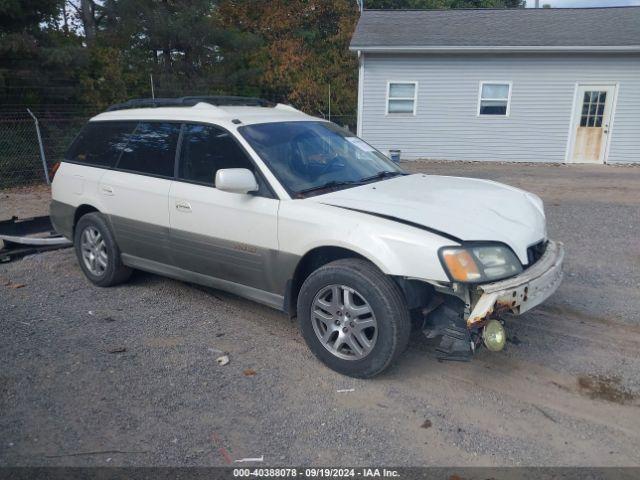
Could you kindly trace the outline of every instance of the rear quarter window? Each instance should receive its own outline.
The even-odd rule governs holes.
[[[114,167],[122,152],[125,148],[130,136],[136,127],[137,122],[90,122],[83,129],[75,140],[66,154],[65,159],[72,162],[94,166],[110,168]]]

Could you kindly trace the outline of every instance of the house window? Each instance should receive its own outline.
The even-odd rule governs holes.
[[[388,82],[387,99],[387,114],[409,113],[415,115],[417,95],[417,82]]]
[[[480,87],[478,106],[478,115],[485,115],[508,116],[510,107],[511,86],[511,82],[481,82]]]

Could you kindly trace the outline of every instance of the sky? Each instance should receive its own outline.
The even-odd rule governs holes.
[[[583,7],[595,7],[618,6],[640,6],[640,0],[540,0],[540,7],[544,4],[549,4],[553,7],[558,8]],[[527,0],[527,7],[535,7],[535,0]]]

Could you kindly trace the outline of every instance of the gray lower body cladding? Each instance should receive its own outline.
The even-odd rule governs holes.
[[[206,275],[184,269],[174,266],[126,254],[122,254],[122,260],[125,265],[138,269],[183,281],[194,283],[201,285],[226,291],[280,310],[284,310],[285,296],[278,294],[269,292],[264,290],[233,282],[209,275]]]
[[[73,239],[73,230],[76,207],[58,201],[52,200],[50,203],[50,220],[53,227],[58,233],[69,239]]]
[[[300,257],[275,250],[179,230],[112,215],[107,215],[125,263],[132,267],[187,281],[230,291],[239,295],[282,309],[288,280],[292,278]],[[57,231],[68,238],[73,238],[75,207],[56,201],[51,201],[51,220]]]

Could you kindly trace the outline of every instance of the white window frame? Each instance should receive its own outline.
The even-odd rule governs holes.
[[[396,116],[409,115],[415,116],[417,109],[418,87],[418,81],[395,80],[391,80],[387,82],[386,97],[386,115]],[[390,98],[390,86],[393,84],[409,84],[414,86],[414,97],[396,97]],[[389,112],[389,100],[413,100],[413,112]]]
[[[478,93],[477,108],[477,117],[491,118],[506,118],[510,116],[510,112],[512,89],[512,81],[481,81],[479,87]],[[481,114],[481,104],[483,100],[488,101],[504,101],[504,98],[482,98],[483,87],[485,84],[492,85],[508,85],[508,91],[506,111],[505,115]]]

